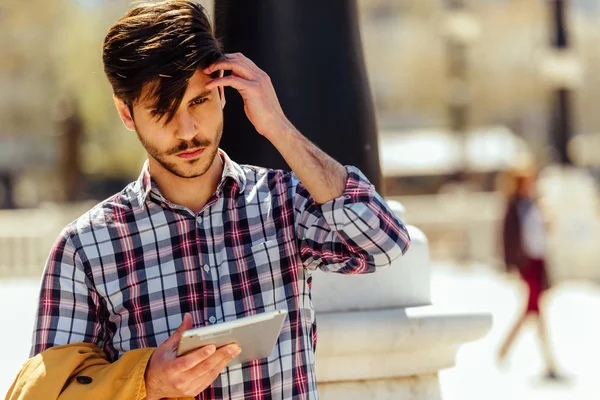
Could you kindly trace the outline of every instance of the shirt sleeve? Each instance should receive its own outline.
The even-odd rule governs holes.
[[[37,313],[34,328],[30,358],[52,347],[78,342],[86,342],[99,345],[103,336],[103,326],[99,319],[102,314],[101,301],[90,279],[85,272],[83,263],[73,243],[68,229],[64,229],[51,251],[43,273]]]
[[[301,258],[304,266],[310,270],[320,269],[325,271],[349,274],[357,274],[374,272],[379,268],[388,266],[409,249],[410,238],[405,226],[394,214],[373,186],[358,168],[346,165],[348,175],[345,187],[341,196],[319,206],[293,173],[292,183],[295,189],[294,195],[295,228],[299,241]]]

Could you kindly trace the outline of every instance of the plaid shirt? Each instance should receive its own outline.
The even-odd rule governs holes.
[[[407,231],[360,171],[354,167],[347,167],[348,177],[343,196],[318,206],[294,173],[236,164],[221,150],[225,168],[217,190],[202,210],[196,214],[184,207],[173,204],[163,197],[151,178],[146,164],[137,181],[127,186],[123,191],[101,203],[65,228],[51,252],[44,272],[31,352],[32,356],[54,346],[82,341],[96,344],[105,351],[112,363],[128,350],[158,346],[176,330],[186,312],[191,312],[196,327],[219,323],[270,310],[287,309],[288,314],[275,348],[269,358],[227,367],[210,387],[197,396],[201,399],[231,398],[314,399],[318,397],[314,367],[314,354],[316,343],[316,321],[310,293],[312,272],[318,269],[346,274],[370,273],[388,265],[407,250],[410,241]]]

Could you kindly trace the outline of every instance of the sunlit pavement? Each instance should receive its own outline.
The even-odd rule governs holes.
[[[433,302],[440,307],[461,311],[490,311],[494,317],[494,325],[490,334],[483,339],[463,346],[458,354],[457,367],[440,373],[443,400],[483,400],[512,399],[517,400],[600,399],[600,375],[598,364],[600,357],[600,287],[591,284],[571,282],[555,287],[547,298],[549,333],[560,369],[568,377],[567,381],[560,383],[547,382],[541,379],[544,371],[541,353],[533,325],[527,326],[519,337],[505,364],[498,366],[495,360],[496,351],[500,342],[517,315],[524,290],[516,280],[508,279],[486,268],[474,267],[460,269],[447,265],[437,264],[433,269],[432,286]],[[5,394],[21,364],[28,356],[31,329],[35,312],[38,283],[37,279],[0,281],[0,310],[2,314],[2,325],[0,329],[0,341],[3,347],[0,357],[0,399]]]
[[[534,324],[530,323],[523,329],[505,363],[498,365],[496,355],[500,343],[516,318],[526,291],[517,280],[509,279],[488,269],[475,267],[463,273],[455,268],[438,265],[434,270],[432,285],[433,300],[435,304],[453,309],[472,311],[490,311],[494,318],[493,330],[483,339],[463,346],[458,354],[456,368],[444,371],[440,374],[443,400],[457,400],[486,399],[541,400],[570,399],[577,400],[600,399],[600,374],[598,368],[600,357],[600,286],[582,282],[569,282],[554,287],[544,301],[548,316],[549,333],[559,370],[568,378],[560,383],[543,380],[544,366],[541,350]]]
[[[39,279],[14,279],[12,280],[0,280],[0,313],[2,317],[0,321],[0,343],[2,347],[0,351],[0,398],[3,398],[19,370],[21,365],[28,357],[31,334],[36,308],[39,285]]]

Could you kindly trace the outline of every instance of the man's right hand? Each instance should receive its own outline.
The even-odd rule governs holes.
[[[192,328],[192,319],[190,314],[186,313],[182,322],[176,332],[157,348],[151,357],[145,372],[146,400],[158,400],[163,398],[194,397],[211,385],[228,363],[242,351],[236,343],[216,349],[213,345],[202,347],[180,357],[176,356],[177,348],[183,332]]]

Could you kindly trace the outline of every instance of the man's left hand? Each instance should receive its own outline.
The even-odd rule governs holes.
[[[283,112],[269,76],[241,53],[225,54],[224,58],[207,67],[203,72],[209,74],[219,70],[231,70],[231,75],[214,79],[205,85],[208,90],[220,86],[229,86],[235,88],[243,98],[245,114],[259,133],[269,139],[271,133],[280,131],[282,127],[289,126],[290,124]]]

